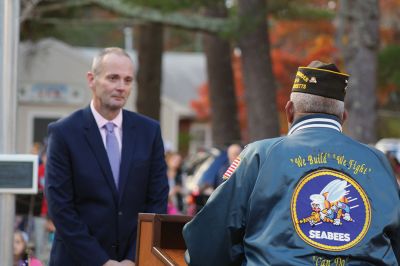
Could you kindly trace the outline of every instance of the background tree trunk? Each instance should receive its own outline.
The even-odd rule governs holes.
[[[273,76],[267,23],[266,22],[266,0],[238,0],[239,14],[242,20],[242,33],[239,40],[239,45],[242,55],[242,63],[248,115],[248,124],[250,141],[279,136],[279,123],[276,99],[275,78]]]
[[[339,45],[342,49],[344,56],[346,68],[350,76],[346,99],[346,105],[349,112],[349,116],[346,128],[350,136],[364,143],[375,143],[377,138],[376,131],[377,109],[376,89],[377,85],[377,55],[379,44],[379,5],[378,0],[341,0],[339,4],[339,10],[338,14],[341,27],[339,32],[343,35],[338,37]]]
[[[160,121],[161,90],[162,70],[163,37],[163,24],[146,23],[139,26],[139,32],[140,36],[138,39],[138,57],[139,67],[137,75],[138,90],[137,93],[137,111],[142,114]]]
[[[237,111],[231,57],[231,50],[230,43],[215,35],[204,33],[204,48],[207,59],[207,71],[208,77],[211,112],[211,120],[213,141],[214,147],[222,148],[231,143],[236,142],[240,142],[240,133],[237,115]],[[209,8],[205,11],[207,16],[218,17],[226,17],[226,8],[224,4],[215,7]]]

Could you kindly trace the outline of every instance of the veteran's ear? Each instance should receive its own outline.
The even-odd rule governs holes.
[[[294,106],[293,102],[289,100],[286,105],[285,108],[285,110],[287,121],[289,125],[289,126],[293,123],[294,119],[294,115],[295,109],[294,111]]]
[[[348,111],[345,109],[342,115],[341,124],[343,125],[347,119],[348,117]]]

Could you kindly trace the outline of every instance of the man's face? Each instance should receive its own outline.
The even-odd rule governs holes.
[[[99,68],[99,73],[96,74],[89,72],[88,77],[89,86],[93,93],[94,107],[98,110],[100,114],[105,114],[117,111],[124,106],[131,91],[133,80],[133,66],[131,61],[127,56],[111,53],[104,56]]]

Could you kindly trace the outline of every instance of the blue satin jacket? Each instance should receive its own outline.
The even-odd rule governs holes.
[[[224,175],[228,178],[212,195],[206,205],[191,222],[184,227],[183,234],[188,248],[186,258],[190,265],[341,265],[400,265],[400,200],[399,189],[390,166],[384,155],[372,147],[361,144],[342,134],[340,124],[334,116],[326,115],[310,115],[296,121],[290,129],[288,136],[250,143]]]

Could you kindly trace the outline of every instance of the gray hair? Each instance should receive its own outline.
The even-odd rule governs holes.
[[[344,102],[335,99],[327,98],[320,96],[316,95],[297,92],[291,92],[290,99],[293,103],[295,112],[300,113],[324,113],[334,115],[341,119],[344,111]]]
[[[100,53],[96,56],[93,59],[91,70],[94,75],[98,75],[102,70],[101,68],[102,64],[102,61],[105,56],[109,54],[115,54],[125,56],[131,60],[132,61],[131,57],[129,55],[126,51],[121,48],[117,47],[109,47],[100,51]]]

